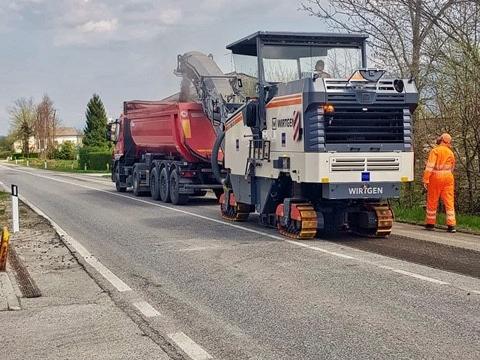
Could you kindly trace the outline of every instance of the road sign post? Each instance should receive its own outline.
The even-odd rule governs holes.
[[[11,188],[12,202],[12,213],[13,233],[15,233],[19,231],[19,218],[18,197],[18,186],[12,184]]]

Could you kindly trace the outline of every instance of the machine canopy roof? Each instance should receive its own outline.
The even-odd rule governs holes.
[[[266,32],[260,31],[228,45],[226,48],[230,50],[235,54],[244,55],[257,56],[257,46],[255,45],[258,37],[264,45],[279,46],[311,47],[319,46],[332,47],[361,47],[369,36],[361,34],[324,33],[277,32]],[[265,56],[270,57],[274,54],[265,52]],[[297,52],[295,50],[292,55]]]

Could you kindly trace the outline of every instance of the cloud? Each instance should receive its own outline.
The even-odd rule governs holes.
[[[118,23],[118,19],[109,19],[111,20],[89,21],[81,25],[77,28],[79,32],[90,33],[92,32],[97,33],[114,32],[117,28]]]
[[[232,19],[232,21],[249,21],[253,11],[258,12],[274,13],[291,1],[265,0],[256,3],[253,9],[251,0],[125,0],[10,0],[10,12],[14,13],[16,21],[23,19],[24,23],[34,24],[49,31],[51,40],[54,45],[59,47],[72,46],[82,46],[95,47],[116,42],[123,42],[131,40],[140,41],[148,41],[169,32],[174,33],[181,27],[195,32],[197,27],[208,26],[213,26],[224,19]],[[294,5],[288,4],[289,9],[294,9]],[[0,20],[3,18],[0,10]]]
[[[220,67],[226,71],[231,71],[232,60],[224,45],[259,30],[310,31],[325,31],[322,22],[297,11],[299,0],[77,0],[0,0],[0,41],[1,47],[0,68],[7,70],[0,73],[0,133],[7,130],[8,115],[5,110],[17,98],[34,96],[37,100],[46,92],[53,98],[66,125],[83,127],[85,105],[93,92],[100,93],[110,114],[119,114],[123,100],[136,98],[147,99],[160,99],[178,90],[180,80],[171,73],[176,64],[176,55],[188,51],[197,50],[213,54]]]

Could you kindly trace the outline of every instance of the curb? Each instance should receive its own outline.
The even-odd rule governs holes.
[[[0,275],[0,286],[5,297],[6,297],[7,309],[7,310],[16,311],[21,310],[21,308],[19,300],[16,295],[11,281],[9,276],[7,272],[1,272]]]
[[[479,236],[480,236],[480,232],[471,230],[462,229],[457,227],[457,229],[456,227],[457,233],[464,234]],[[425,225],[424,224],[419,222],[406,220],[397,220],[396,218],[395,222],[405,224],[414,225],[418,227],[422,227]],[[441,229],[446,231],[447,227],[443,225],[436,225],[436,228]]]

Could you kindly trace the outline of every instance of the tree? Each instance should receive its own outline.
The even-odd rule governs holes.
[[[12,136],[0,136],[0,151],[11,151],[12,149],[13,144],[14,140]]]
[[[56,109],[54,108],[53,101],[46,95],[44,95],[42,101],[37,105],[36,114],[36,119],[34,127],[34,132],[35,140],[43,158],[46,158],[48,154],[53,154],[55,147],[55,131],[59,124],[59,120],[56,116]]]
[[[105,134],[108,120],[104,106],[98,94],[94,94],[88,103],[86,113],[86,126],[84,131],[84,135],[83,144],[87,147],[108,148],[109,144],[108,140],[106,138]]]
[[[14,105],[9,109],[11,132],[15,138],[22,140],[23,153],[28,157],[30,152],[30,139],[34,134],[34,129],[36,118],[36,109],[32,98],[28,99],[22,98],[15,101]]]
[[[59,159],[68,160],[74,160],[76,157],[77,151],[74,143],[70,141],[65,141],[59,148],[57,152],[57,156],[55,156]]]
[[[365,33],[369,35],[370,57],[377,66],[386,68],[394,76],[415,78],[421,97],[414,119],[416,167],[416,177],[419,182],[423,171],[425,157],[436,136],[446,131],[452,133],[458,165],[455,174],[457,186],[457,202],[459,209],[472,213],[480,212],[480,177],[480,104],[477,100],[480,96],[480,2],[476,0],[328,0],[303,0],[302,9],[312,16],[316,16],[324,20],[335,30]],[[421,200],[423,196],[413,197],[414,189],[409,187],[407,199],[409,204],[413,204],[413,200]]]
[[[368,34],[370,38],[368,43],[373,51],[372,57],[374,62],[378,65],[392,71],[395,75],[403,78],[410,77],[417,79],[418,89],[423,90],[423,75],[429,71],[432,59],[431,52],[426,51],[430,45],[442,45],[428,41],[435,25],[458,0],[330,0],[328,7],[323,0],[305,0],[302,5],[302,9],[312,16],[316,16],[325,20],[334,28],[343,31]]]

